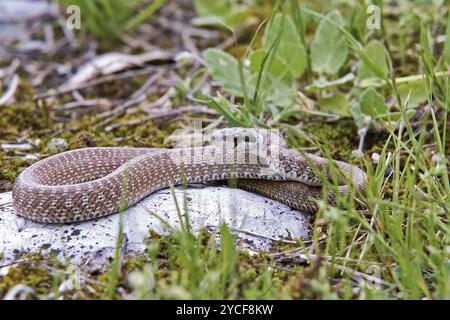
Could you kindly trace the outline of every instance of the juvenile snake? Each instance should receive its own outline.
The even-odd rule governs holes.
[[[326,159],[309,154],[303,155],[290,149],[280,135],[261,129],[232,128],[218,130],[213,134],[213,145],[200,147],[168,149],[114,147],[77,149],[52,156],[38,162],[24,170],[16,180],[13,191],[13,205],[17,214],[35,221],[51,223],[64,223],[87,220],[104,216],[117,212],[122,208],[130,207],[151,193],[163,188],[184,183],[196,183],[233,178],[238,178],[238,187],[258,193],[286,204],[291,207],[312,213],[317,210],[315,200],[322,198],[322,181],[317,173],[323,172],[327,179],[331,179],[330,162]],[[347,181],[351,181],[356,188],[363,189],[366,179],[365,172],[345,162],[333,161],[342,174],[338,179],[339,185],[335,193],[329,191],[327,200],[333,204],[336,193],[345,194],[350,190]]]

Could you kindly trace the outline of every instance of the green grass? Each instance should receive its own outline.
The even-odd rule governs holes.
[[[164,4],[167,0],[153,0],[155,1],[139,0],[126,1],[118,0],[58,0],[65,7],[72,5],[76,5],[80,7],[81,21],[81,29],[84,34],[88,33],[92,34],[101,40],[116,40],[125,33],[132,31],[140,24],[148,21],[155,11]]]
[[[327,20],[342,33],[353,54],[348,60],[364,64],[383,85],[374,87],[384,98],[391,97],[399,110],[382,114],[363,114],[360,116],[372,116],[372,126],[376,123],[384,125],[387,139],[379,142],[380,158],[375,166],[367,154],[363,161],[363,167],[369,173],[366,194],[359,194],[354,190],[345,197],[339,197],[336,208],[321,202],[312,239],[315,245],[301,246],[270,258],[266,256],[255,281],[268,281],[270,290],[265,294],[263,289],[251,290],[237,270],[242,262],[238,253],[226,248],[234,248],[234,241],[225,227],[221,228],[222,250],[215,254],[215,242],[202,244],[202,237],[194,238],[188,229],[174,232],[174,240],[180,250],[174,252],[179,271],[170,271],[175,278],[170,282],[189,298],[249,298],[244,294],[250,290],[255,294],[254,298],[281,297],[350,298],[354,299],[379,298],[404,299],[450,299],[449,244],[448,205],[450,194],[448,166],[448,138],[447,128],[449,103],[448,74],[441,75],[446,66],[431,52],[430,25],[420,16],[415,26],[420,36],[416,38],[418,75],[403,77],[398,76],[393,60],[405,61],[404,57],[399,57],[388,30],[382,30],[359,40],[347,29],[347,25],[339,25],[314,9],[298,6],[294,0],[289,8],[278,3],[275,7],[284,17],[291,11],[303,42],[306,37],[302,19],[306,16],[311,20]],[[230,125],[266,126],[272,119],[271,126],[289,128],[292,135],[306,136],[301,130],[290,123],[294,117],[302,118],[302,110],[297,110],[284,117],[269,107],[264,97],[270,96],[272,87],[262,86],[282,44],[282,26],[262,62],[254,80],[248,81],[243,61],[253,49],[251,44],[241,61],[233,64],[237,67],[243,93],[240,106],[237,110],[223,97],[211,97],[210,105],[221,112]],[[408,103],[415,90],[411,87],[406,97],[398,90],[402,82],[423,81],[427,87],[422,101],[430,106],[418,125],[411,126],[411,107]],[[365,45],[372,37],[380,39],[387,45],[384,54],[388,72],[380,68],[379,62],[365,50]],[[269,284],[275,277],[268,265],[280,268],[298,278],[298,272],[306,279],[294,284],[287,282],[280,287]],[[356,195],[368,206],[366,211],[356,211],[352,200]],[[363,90],[361,88],[337,88],[353,99]],[[296,256],[303,256],[305,265],[293,267],[279,261],[287,260],[294,261]],[[311,71],[308,61],[305,75],[298,80],[302,83],[320,75]],[[157,278],[152,297],[165,297],[165,286],[159,286]],[[319,145],[312,139],[307,140],[320,149],[325,156],[331,158],[327,145]],[[217,73],[221,82],[233,84],[233,75]],[[326,183],[324,190],[336,188],[334,183]],[[270,30],[274,14],[265,23]],[[226,258],[227,268],[217,268]],[[287,68],[278,73],[282,77],[289,72]],[[197,254],[203,250],[210,252],[211,256]],[[302,293],[295,290],[299,287],[308,289]],[[216,274],[215,281],[210,281],[211,273]],[[209,65],[215,70],[214,60],[210,60]],[[342,71],[330,79],[341,77]],[[283,250],[282,244],[274,250]]]
[[[424,133],[417,137],[409,136],[407,128],[391,132],[383,149],[378,165],[373,166],[367,161],[368,183],[366,196],[360,196],[369,208],[364,212],[355,210],[351,196],[338,199],[337,208],[321,202],[312,238],[315,245],[311,252],[311,245],[287,246],[279,243],[274,251],[282,251],[276,257],[268,255],[250,257],[235,249],[235,240],[224,224],[220,230],[221,250],[217,251],[215,237],[204,232],[195,237],[185,222],[166,239],[153,242],[148,249],[152,263],[141,271],[135,271],[131,276],[133,280],[132,291],[135,298],[237,299],[246,298],[335,298],[354,299],[379,298],[402,299],[448,299],[450,295],[449,288],[448,239],[450,230],[448,224],[449,211],[448,206],[450,190],[446,168],[430,162],[424,146]],[[444,141],[445,137],[430,113],[429,118],[435,123],[434,134]],[[388,167],[394,168],[393,174],[385,179],[385,173]],[[296,266],[295,257],[303,257],[305,262]],[[439,143],[437,149],[445,150],[445,146]],[[327,188],[334,188],[331,183]],[[293,262],[287,264],[282,260]]]

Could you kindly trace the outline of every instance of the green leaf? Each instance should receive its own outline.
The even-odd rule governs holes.
[[[167,1],[165,0],[155,0],[149,5],[145,8],[140,10],[139,13],[130,19],[125,26],[126,30],[130,30],[134,28],[146,20],[148,20],[154,13],[157,10]]]
[[[356,35],[358,39],[363,41],[366,37],[367,31],[367,24],[366,26],[368,16],[367,15],[366,10],[366,6],[363,5],[359,2],[357,2],[354,7],[352,14],[350,25],[350,27],[352,34]]]
[[[389,108],[384,102],[384,98],[372,88],[367,88],[360,96],[358,101],[354,102],[350,110],[356,125],[360,128],[369,126],[373,122],[383,123],[400,121],[403,115],[401,112],[390,112]],[[415,110],[413,109],[406,110],[406,115],[408,119],[415,114]]]
[[[289,135],[294,138],[299,139],[305,140],[309,142],[314,143],[314,141],[309,137],[307,133],[296,127],[292,125],[283,123],[282,122],[281,127],[287,129],[288,135]]]
[[[350,110],[350,104],[345,94],[339,92],[329,97],[324,97],[319,100],[319,109],[324,112],[329,112],[340,115],[345,116],[349,116],[351,115]]]
[[[216,110],[224,116],[230,124],[231,126],[240,127],[247,127],[251,124],[245,118],[243,122],[238,118],[243,115],[236,106],[232,105],[230,101],[221,95],[219,93],[217,97],[211,97],[209,103],[208,101],[208,106]]]
[[[297,102],[296,97],[296,87],[295,83],[287,82],[275,77],[270,74],[266,74],[261,81],[259,89],[260,93],[259,97],[266,108],[277,107],[285,108],[294,104]],[[251,83],[250,90],[254,90],[255,85],[257,81],[257,74],[252,74],[251,79]],[[279,112],[272,112],[273,115],[275,115]]]
[[[311,44],[311,50],[312,68],[315,72],[333,75],[337,74],[340,68],[342,67],[346,60],[348,55],[348,46],[346,42],[344,34],[330,22],[326,19],[322,19],[320,22],[315,34],[314,39]],[[331,19],[341,26],[343,23],[342,17],[338,11],[334,11],[327,15]]]
[[[282,82],[274,80],[272,76],[268,75],[262,86],[261,91],[266,90],[267,93],[264,96],[264,100],[266,107],[270,108],[272,107],[279,107],[282,109],[291,106],[296,103],[296,94],[295,85]],[[273,110],[271,115],[275,116],[280,112]],[[264,87],[267,86],[267,89]]]
[[[191,24],[196,27],[212,27],[226,30],[231,32],[242,23],[251,15],[251,11],[247,9],[237,10],[230,11],[227,15],[223,16],[213,15],[204,16],[200,16],[196,17],[191,20]]]
[[[350,111],[355,123],[358,128],[361,128],[369,126],[370,123],[364,119],[365,117],[361,110],[361,106],[360,105],[356,100],[351,106]],[[367,117],[370,118],[372,117]]]
[[[386,84],[386,81],[380,78],[376,77],[372,78],[370,78],[364,79],[357,83],[358,87],[362,88],[375,87],[380,87]]]
[[[271,61],[269,66],[268,66],[259,86],[260,96],[264,101],[267,108],[276,107],[286,107],[295,103],[296,99],[296,91],[292,76],[284,62],[275,57]],[[264,59],[268,53],[265,49],[261,49],[252,53],[250,57],[250,69],[253,73],[252,78],[253,83],[256,85],[257,77],[262,65]],[[275,111],[271,113],[275,116],[279,113]]]
[[[212,72],[214,79],[218,81],[223,87],[223,89],[234,95],[241,97],[244,96],[244,91],[242,87],[239,72],[239,66],[237,61],[234,57],[227,53],[217,49],[211,48],[204,51],[203,55],[205,62],[208,67]],[[250,74],[248,70],[244,70],[244,79],[250,79]]]
[[[226,30],[231,32],[233,31],[232,27],[227,24],[222,17],[216,16],[198,16],[200,17],[196,17],[191,20],[191,24],[195,27],[209,27]]]
[[[402,101],[406,101],[409,95],[408,108],[415,108],[421,103],[427,100],[427,86],[425,80],[421,80],[419,81],[415,81],[398,85],[398,90],[402,98]]]
[[[232,273],[235,267],[236,254],[235,253],[235,239],[230,233],[226,224],[222,222],[221,229],[221,244],[222,272],[222,276],[227,276]]]
[[[194,0],[194,5],[198,15],[203,16],[219,16],[223,17],[224,16],[229,12],[230,8],[230,2],[228,1],[221,1],[201,0]]]
[[[426,22],[422,22],[421,24],[420,33],[420,51],[421,61],[423,65],[426,74],[431,77],[433,73],[433,53],[432,55],[433,50],[431,42],[431,38],[429,29],[425,23]]]
[[[376,64],[379,69],[377,73],[372,70],[371,66],[364,62],[364,60],[360,60],[358,70],[358,76],[360,80],[373,81],[374,84],[382,83],[380,76],[381,74],[384,76],[383,80],[387,76],[389,71],[388,66],[386,61],[385,50],[384,45],[380,41],[376,40],[372,40],[365,46],[364,51],[373,63]]]
[[[210,26],[223,28],[225,25],[228,30],[238,26],[253,14],[249,6],[242,5],[240,6],[235,3],[228,1],[197,0],[195,0],[194,3],[196,10],[199,16],[192,19],[192,24],[196,26]]]
[[[387,122],[389,121],[394,122],[398,122],[401,118],[402,120],[403,114],[400,112],[388,112],[388,113],[374,117],[376,121]],[[415,111],[410,109],[408,111],[407,109],[405,114],[407,119],[410,119],[415,113]]]
[[[274,17],[271,24],[266,29],[263,40],[263,46],[268,52],[276,40],[277,42],[277,37],[280,33],[280,29],[282,28],[278,47],[275,56],[287,66],[294,78],[300,77],[303,73],[306,67],[307,52],[301,41],[300,35],[298,33],[295,24],[290,16],[285,15],[283,24],[283,14],[279,14]]]
[[[446,41],[445,41],[443,54],[444,60],[449,66],[450,64],[450,11],[448,14],[446,32]]]
[[[384,97],[372,88],[368,88],[361,94],[360,98],[360,102],[361,112],[367,115],[374,116],[381,115],[385,114],[389,112],[389,108],[384,102]]]
[[[307,90],[314,91],[328,89],[344,84],[350,81],[354,80],[355,77],[353,73],[350,73],[338,79],[330,81],[322,77],[318,79],[314,79],[313,84],[306,87]]]
[[[230,11],[224,18],[225,23],[229,26],[235,28],[239,26],[241,24],[249,17],[253,15],[251,8],[247,7],[238,7]]]
[[[267,69],[269,74],[276,78],[280,78],[284,80],[288,83],[292,83],[292,75],[288,69],[285,63],[276,57],[274,57]],[[253,73],[257,73],[261,70],[262,64],[264,59],[268,53],[268,51],[264,49],[260,49],[255,51],[251,54],[249,58],[250,62],[250,69]]]

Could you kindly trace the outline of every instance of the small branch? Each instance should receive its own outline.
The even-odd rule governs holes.
[[[41,94],[37,94],[34,98],[34,100],[44,99],[61,95],[69,93],[73,91],[84,89],[103,84],[109,82],[126,79],[139,76],[146,75],[153,72],[159,68],[157,67],[146,67],[145,69],[139,70],[132,70],[99,78],[67,88],[56,90],[51,90]]]
[[[280,241],[284,243],[293,244],[298,244],[298,242],[297,241],[289,240],[281,238],[275,238],[267,236],[249,231],[240,229],[233,228],[228,226],[228,230],[229,229],[236,232],[245,234],[261,238],[273,241]],[[217,226],[211,225],[207,225],[204,227],[214,229],[220,228]]]
[[[213,115],[217,115],[216,111],[207,107],[201,106],[183,106],[178,108],[165,111],[161,110],[153,111],[154,113],[147,116],[125,122],[110,125],[105,128],[105,131],[111,131],[118,128],[126,126],[134,126],[143,124],[149,121],[153,121],[157,119],[161,119],[168,118],[173,119],[177,116],[188,112],[208,114]]]
[[[100,115],[100,119],[104,119],[93,127],[97,128],[102,127],[117,118],[125,114],[127,109],[128,108],[139,103],[140,103],[145,100],[145,96],[142,95],[127,101],[121,104],[117,107],[111,111],[105,112],[101,114]]]
[[[113,120],[125,114],[128,108],[145,100],[147,96],[146,93],[158,79],[159,79],[163,72],[163,70],[158,70],[155,74],[148,78],[146,82],[136,91],[131,95],[132,99],[126,101],[120,104],[112,110],[101,114],[99,118],[103,120],[95,126],[97,128],[107,124]]]
[[[393,288],[397,288],[397,286],[380,278],[360,272],[344,266],[334,263],[330,262],[331,257],[327,257],[325,262],[328,267],[332,267],[344,272],[350,275],[354,280],[358,282],[362,280],[366,280],[378,285],[382,285]],[[284,257],[284,259],[277,259],[281,262],[287,262],[300,264],[309,263],[310,260],[316,260],[321,259],[319,255],[310,254],[308,255],[299,253],[294,256],[290,257]]]
[[[246,21],[234,32],[232,36],[231,36],[226,39],[215,48],[217,48],[223,50],[224,50],[234,45],[242,38],[246,35],[250,33],[254,28],[256,28],[260,20],[255,18],[251,18]]]
[[[353,157],[362,158],[364,155],[364,145],[366,136],[368,131],[368,127],[364,127],[358,130],[359,140],[358,149],[352,151],[352,155]]]
[[[102,99],[92,99],[92,100],[72,101],[65,104],[59,109],[57,110],[69,110],[81,107],[92,107],[98,105],[102,103]]]
[[[6,67],[2,69],[0,69],[0,79],[2,79],[10,76],[14,74],[19,66],[20,66],[20,60],[16,58],[15,58],[8,67]]]
[[[8,89],[3,96],[0,97],[0,106],[4,105],[8,105],[11,101],[12,97],[13,98],[18,86],[19,82],[19,77],[16,73],[12,78],[8,87]]]

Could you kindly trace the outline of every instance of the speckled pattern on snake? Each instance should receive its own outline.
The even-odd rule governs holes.
[[[35,221],[51,223],[64,223],[94,219],[117,212],[124,207],[130,207],[148,195],[160,189],[183,183],[197,183],[234,178],[238,178],[238,187],[275,199],[293,208],[313,214],[317,209],[315,199],[322,198],[322,181],[316,173],[321,172],[331,180],[330,165],[328,160],[314,155],[302,154],[289,148],[283,138],[269,130],[256,129],[232,128],[218,130],[212,135],[212,145],[199,147],[167,149],[116,147],[86,148],[64,152],[39,161],[22,172],[16,180],[13,191],[13,205],[17,214]],[[365,172],[345,162],[333,161],[344,177],[339,178],[339,188],[334,191],[343,194],[349,191],[348,179],[357,188],[363,190],[366,180]],[[336,195],[329,191],[327,200],[333,204]]]

